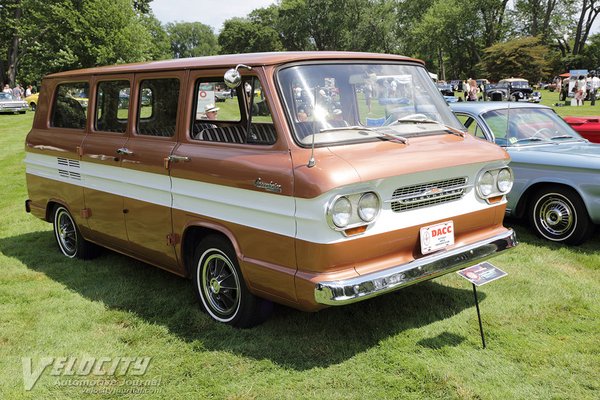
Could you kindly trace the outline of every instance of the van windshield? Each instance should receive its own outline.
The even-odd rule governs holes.
[[[412,135],[431,134],[444,131],[444,124],[462,130],[460,124],[453,115],[425,68],[414,64],[340,63],[320,63],[322,64],[298,65],[281,69],[278,73],[278,82],[284,98],[286,111],[292,124],[292,129],[298,142],[303,145],[309,145],[314,140],[315,144],[337,144],[382,138],[374,132],[381,130],[389,137],[390,134],[408,137]],[[419,123],[420,120],[428,120],[427,124]],[[397,123],[399,119],[407,123]],[[430,123],[437,120],[440,124]],[[361,127],[370,127],[361,131]]]

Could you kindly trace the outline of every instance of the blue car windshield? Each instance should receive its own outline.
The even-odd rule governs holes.
[[[509,109],[503,109],[490,111],[482,115],[484,120],[494,135],[497,144],[504,146],[516,146],[538,144],[541,142],[553,142],[573,140],[584,140],[570,126],[551,109],[539,108],[519,108]]]

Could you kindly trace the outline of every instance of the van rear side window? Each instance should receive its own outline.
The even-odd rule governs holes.
[[[145,135],[171,137],[175,135],[180,87],[179,79],[174,78],[165,78],[161,79],[142,80],[140,88],[140,93],[138,103],[138,118],[137,133],[141,135]]]
[[[130,87],[129,80],[120,80],[118,81],[112,81],[100,82],[97,87],[96,100],[95,130],[109,132],[124,133],[127,127],[129,103]]]
[[[79,129],[84,130],[87,118],[87,113],[89,86],[87,82],[72,83],[62,84],[57,87],[52,111],[52,115],[50,123],[52,127]]]

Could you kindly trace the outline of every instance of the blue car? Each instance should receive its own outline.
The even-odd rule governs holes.
[[[505,102],[462,102],[450,104],[450,108],[471,134],[482,139],[494,142],[507,150],[511,157],[511,165],[514,175],[514,186],[508,196],[507,215],[526,219],[537,235],[551,241],[575,245],[580,244],[590,237],[596,225],[600,223],[600,145],[591,143],[579,135],[549,107],[536,104]]]

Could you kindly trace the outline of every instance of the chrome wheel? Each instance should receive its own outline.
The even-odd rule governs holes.
[[[535,230],[538,236],[556,242],[562,242],[570,244],[581,244],[592,234],[594,226],[590,219],[585,205],[578,193],[572,189],[567,187],[556,185],[551,185],[539,190],[533,196],[529,213],[530,223]]]
[[[573,229],[573,227],[576,222],[576,215],[574,212],[574,208],[567,198],[554,193],[550,193],[539,201],[537,208],[538,210],[537,215],[538,215],[537,219],[542,229],[554,236],[561,236],[569,234]]]
[[[56,239],[60,249],[65,256],[72,258],[77,255],[78,245],[78,233],[74,222],[69,212],[63,207],[58,207],[55,212],[54,219],[54,230]]]
[[[232,262],[227,255],[218,249],[207,249],[200,258],[198,267],[200,272],[197,276],[198,281],[197,283],[202,293],[202,300],[208,312],[216,319],[222,322],[227,322],[234,318],[238,311],[240,306],[240,278],[237,271]]]
[[[272,303],[266,300],[257,297],[250,292],[242,274],[238,261],[238,256],[230,241],[226,237],[216,234],[203,238],[197,245],[194,255],[194,274],[195,292],[204,309],[214,320],[240,328],[248,328],[259,324],[267,319],[272,309]]]

